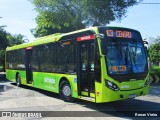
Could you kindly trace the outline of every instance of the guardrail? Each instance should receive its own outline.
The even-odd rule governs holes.
[[[149,78],[150,76],[150,83],[160,83],[160,73],[158,74],[150,74]]]
[[[152,66],[150,69],[150,83],[160,83],[160,67],[158,66]]]

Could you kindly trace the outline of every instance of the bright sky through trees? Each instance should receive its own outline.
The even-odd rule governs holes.
[[[29,1],[25,0],[0,0],[0,18],[0,26],[5,25],[7,25],[8,26],[4,29],[13,34],[17,34],[20,33],[26,36],[26,38],[30,40],[30,41],[35,39],[30,31],[31,28],[35,28],[36,27],[36,23],[34,19],[35,19],[37,14],[34,10],[34,7]],[[139,30],[142,34],[142,37],[145,38],[151,36],[160,36],[160,4],[139,4],[129,8],[125,18],[120,22],[116,21],[117,22],[112,22],[108,25],[113,26],[120,26],[127,27]],[[143,0],[144,3],[160,3],[160,0]]]

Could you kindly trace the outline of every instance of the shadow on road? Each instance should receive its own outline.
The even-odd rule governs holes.
[[[3,83],[11,82],[11,81],[4,79],[0,79],[0,84]]]
[[[130,99],[128,100],[118,101],[106,103],[99,103],[101,104],[92,103],[84,101],[77,101],[76,104],[82,105],[84,107],[89,108],[93,110],[97,111],[101,114],[98,115],[105,116],[106,114],[106,116],[123,117],[129,118],[133,119],[138,120],[138,118],[139,117],[135,117],[135,115],[136,113],[141,114],[153,113],[160,114],[160,103],[153,102],[149,101],[134,99]],[[145,117],[140,117],[139,119],[144,120],[150,119],[151,120],[151,118],[155,120],[157,119],[157,120],[160,118],[151,117],[147,118],[147,116]]]
[[[90,109],[97,112],[90,113],[94,116],[102,117],[107,116],[122,117],[126,117],[128,118],[133,117],[136,112],[148,112],[153,113],[157,111],[160,113],[160,103],[158,103],[150,101],[135,99],[131,99],[120,101],[111,102],[107,103],[100,103],[98,104],[90,102],[77,99],[74,103]],[[60,99],[58,94],[51,92],[43,90],[36,88],[31,87],[22,85],[21,88],[32,90],[36,91],[47,96],[57,98],[55,99]],[[152,86],[149,92],[149,95],[153,95],[159,97],[160,95],[154,91],[157,91],[157,86]],[[0,83],[3,82],[10,82],[6,80],[7,81],[0,81]],[[15,83],[10,83],[15,86],[17,85]],[[88,112],[90,111],[85,111]]]
[[[152,84],[149,90],[149,91],[148,95],[152,96],[156,96],[160,97],[160,84],[159,83],[157,84]]]
[[[50,97],[59,98],[59,94],[48,91],[36,88],[28,86],[22,85],[20,87],[25,89],[32,90],[33,90],[40,93]],[[16,83],[10,83],[15,86],[16,86]]]
[[[159,111],[160,113],[160,103],[159,103],[148,101],[136,99],[131,99],[120,101],[111,102],[107,103],[100,103],[98,104],[90,102],[77,99],[74,103],[75,103],[84,107],[91,109],[97,112],[93,112],[93,116],[107,116],[124,117],[129,117],[134,116],[136,112],[154,112]],[[32,90],[36,91],[47,96],[57,98],[55,99],[60,99],[58,94],[51,92],[35,88],[27,86],[21,86],[21,88]],[[17,85],[14,83],[12,83],[12,85]],[[86,112],[88,112],[87,110]]]

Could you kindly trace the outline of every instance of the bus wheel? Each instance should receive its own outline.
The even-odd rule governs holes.
[[[67,102],[73,102],[74,100],[74,98],[72,98],[72,93],[70,85],[68,81],[66,79],[64,82],[63,80],[60,84],[60,98]]]
[[[21,84],[20,78],[20,75],[18,73],[16,76],[16,84],[19,88]]]

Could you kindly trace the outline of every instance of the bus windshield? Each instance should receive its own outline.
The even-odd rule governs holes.
[[[106,56],[108,72],[110,74],[125,74],[142,73],[147,72],[147,63],[145,54],[144,50],[143,43],[134,39],[118,38],[120,39],[113,38],[109,38],[106,43],[106,50],[107,48]]]

